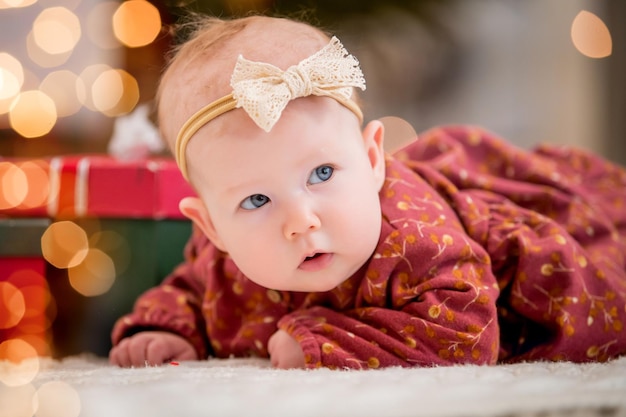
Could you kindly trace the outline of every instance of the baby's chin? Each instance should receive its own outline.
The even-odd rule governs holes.
[[[312,262],[313,265],[301,266],[294,271],[282,276],[276,269],[265,270],[257,268],[252,270],[248,274],[245,270],[241,269],[245,276],[258,285],[265,288],[278,291],[303,292],[329,292],[351,278],[366,265],[372,254],[364,252],[357,260],[354,256],[349,258],[352,262],[346,262],[346,256],[339,256],[335,253],[324,255],[333,255],[318,257],[305,262]]]
[[[347,274],[343,274],[339,276],[332,276],[329,274],[322,274],[322,279],[318,276],[301,277],[300,281],[288,282],[280,284],[275,283],[268,285],[261,280],[250,279],[256,283],[266,288],[281,291],[318,293],[331,291],[350,278],[354,272]]]

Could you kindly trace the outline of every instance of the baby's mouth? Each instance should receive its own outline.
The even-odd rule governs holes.
[[[322,253],[315,253],[315,254],[311,256],[307,256],[304,261],[305,262],[309,261],[313,259],[315,259],[323,255]]]
[[[317,271],[325,268],[329,265],[333,258],[333,254],[331,253],[317,252],[307,257],[306,256],[299,266],[299,269],[307,271]]]

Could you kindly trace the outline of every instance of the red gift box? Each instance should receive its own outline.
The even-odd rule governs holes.
[[[53,319],[54,305],[45,276],[46,268],[46,261],[41,257],[0,257],[0,343],[13,339],[20,339],[29,343],[38,355],[51,355],[51,323]]]
[[[20,219],[0,219],[0,343],[12,339],[20,339],[30,344],[39,355],[49,355],[51,351],[51,325],[55,306],[46,280],[47,264],[42,255],[40,240],[51,221],[45,218],[22,218]]]
[[[28,185],[27,197],[21,202],[12,206],[10,202],[23,197],[9,194],[0,197],[0,213],[12,216],[48,216],[54,218],[97,217],[122,218],[184,219],[178,208],[178,203],[183,197],[195,194],[192,188],[183,178],[175,162],[168,158],[152,158],[129,161],[122,161],[107,155],[81,155],[75,156],[56,157],[42,161],[8,160],[0,161],[0,179],[4,176],[16,184],[26,181]],[[40,178],[42,170],[47,173],[45,181]],[[37,199],[41,194],[44,198]]]

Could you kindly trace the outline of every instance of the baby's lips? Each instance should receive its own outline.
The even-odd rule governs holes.
[[[311,257],[307,257],[300,263],[299,269],[306,271],[313,272],[318,271],[324,269],[329,266],[332,261],[333,257],[333,253],[317,252]]]

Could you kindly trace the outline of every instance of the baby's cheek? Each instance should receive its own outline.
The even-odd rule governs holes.
[[[251,251],[247,254],[240,253],[236,260],[234,257],[233,260],[243,274],[248,278],[257,284],[267,288],[275,288],[280,287],[281,279],[281,275],[280,271],[285,261],[285,257],[277,257],[268,246],[264,249],[255,251]]]

